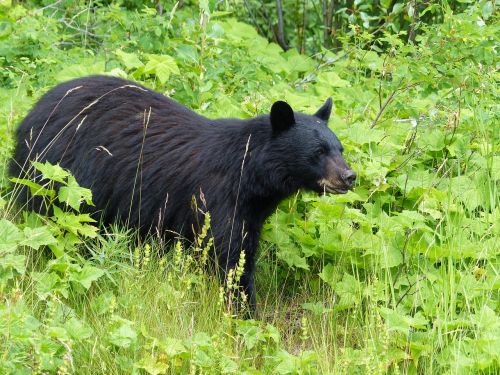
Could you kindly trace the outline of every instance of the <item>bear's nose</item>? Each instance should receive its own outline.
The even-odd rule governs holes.
[[[353,170],[350,169],[343,172],[342,177],[343,182],[351,188],[354,184],[357,175],[356,174]]]

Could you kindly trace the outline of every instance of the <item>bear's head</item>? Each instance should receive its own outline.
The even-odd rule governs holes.
[[[330,97],[313,116],[295,112],[286,102],[278,101],[271,106],[270,120],[273,132],[273,147],[287,156],[281,159],[283,167],[288,179],[292,179],[295,186],[319,192],[327,192],[341,194],[345,193],[353,187],[357,175],[346,163],[342,154],[344,150],[342,145],[334,133],[327,126],[332,107],[332,101]]]

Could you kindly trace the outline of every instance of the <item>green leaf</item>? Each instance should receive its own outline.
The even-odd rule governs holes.
[[[183,345],[181,340],[174,338],[167,337],[167,338],[161,341],[161,344],[162,348],[166,354],[170,357],[174,357],[187,352],[187,348]]]
[[[3,268],[5,270],[12,269],[16,271],[21,275],[25,274],[26,266],[26,255],[8,254],[1,257],[0,258],[0,268]]]
[[[73,176],[69,176],[67,186],[64,186],[59,189],[58,196],[59,201],[65,203],[77,211],[79,211],[81,202],[85,201],[88,204],[92,204],[92,194],[91,190],[86,188],[80,187],[76,180]]]
[[[238,373],[239,368],[238,364],[229,357],[225,355],[220,358],[219,364],[221,368],[222,373],[227,374],[234,374]]]
[[[118,318],[116,323],[119,323],[110,331],[109,338],[109,342],[116,346],[123,348],[127,348],[136,343],[137,338],[137,334],[133,328],[132,329],[133,322],[122,318]]]
[[[315,303],[304,303],[301,305],[303,309],[310,311],[317,316],[320,316],[324,314],[332,311],[332,309],[328,308],[326,308],[322,302],[317,302]]]
[[[427,327],[428,321],[419,311],[412,317],[391,309],[384,307],[379,308],[380,313],[384,318],[389,330],[401,332],[408,336],[411,328],[423,329]]]
[[[195,63],[197,62],[199,57],[197,49],[194,46],[183,44],[180,45],[176,47],[177,56],[182,59],[186,61],[191,63]]]
[[[47,226],[39,226],[41,227],[32,228],[28,227],[24,228],[24,235],[25,239],[20,243],[21,245],[28,246],[36,250],[37,250],[42,246],[52,245],[57,243],[57,240],[56,240]]]
[[[324,265],[322,272],[318,274],[322,280],[332,287],[334,287],[334,286],[337,281],[339,277],[338,270],[330,263],[328,263],[325,267]]]
[[[494,6],[492,1],[486,1],[483,6],[482,9],[482,14],[485,20],[488,20],[491,16],[493,14]]]
[[[301,256],[301,251],[297,248],[293,246],[286,248],[280,248],[277,253],[277,257],[285,262],[289,267],[294,268],[292,267],[300,268],[305,270],[309,270],[309,266],[305,257]]]
[[[62,82],[79,77],[92,75],[99,74],[104,74],[106,71],[106,64],[102,56],[97,62],[95,57],[90,58],[84,58],[79,60],[77,64],[63,66],[63,69],[57,72],[56,77],[57,81]]]
[[[160,82],[163,84],[168,80],[171,74],[180,74],[179,69],[175,61],[172,57],[167,55],[146,54],[148,61],[143,71],[148,74],[155,74]]]
[[[8,220],[4,219],[0,219],[0,256],[2,252],[13,252],[17,248],[18,244],[23,238],[22,232],[17,228],[17,226]]]
[[[65,328],[61,327],[48,327],[47,330],[47,335],[50,337],[60,340],[65,341],[69,341],[70,339],[68,333]]]
[[[266,326],[266,333],[269,339],[276,344],[279,344],[281,340],[281,338],[280,331],[274,326],[268,323]]]
[[[375,142],[380,142],[385,135],[385,132],[376,128],[372,129],[369,128],[368,124],[356,123],[351,126],[346,131],[342,132],[345,137],[349,138],[353,142],[360,145]]]
[[[336,72],[330,71],[332,72],[326,72],[321,74],[317,76],[317,81],[330,87],[346,87],[350,86],[350,82],[339,77],[339,76]]]
[[[13,178],[9,179],[16,184],[17,184],[26,186],[30,188],[30,192],[32,196],[45,196],[51,198],[55,197],[55,190],[51,189],[48,189],[39,184],[27,179]]]
[[[94,331],[83,321],[75,317],[71,317],[65,324],[65,328],[68,333],[73,339],[78,341],[87,339],[91,337]]]
[[[395,246],[391,245],[385,245],[387,246],[382,246],[382,253],[383,251],[382,257],[381,264],[383,268],[389,268],[396,267],[402,264],[403,262],[403,256],[399,248]]]
[[[71,174],[65,170],[57,164],[53,165],[47,161],[45,163],[35,162],[32,163],[35,168],[42,173],[42,176],[47,179],[61,183],[65,185],[66,183],[66,178]]]
[[[292,48],[284,53],[284,57],[286,58],[289,71],[294,72],[306,72],[311,71],[314,67],[314,60],[307,56],[299,53],[297,49]],[[277,50],[280,54],[281,56],[281,51]],[[271,46],[275,46],[273,43]]]
[[[36,290],[43,298],[52,293],[59,293],[66,298],[68,297],[68,292],[67,285],[63,283],[60,277],[54,272],[39,272],[33,273],[33,277],[36,282]]]
[[[344,273],[342,280],[336,284],[334,289],[336,293],[340,296],[340,300],[335,307],[336,310],[341,310],[353,307],[361,302],[363,294],[363,284],[357,279],[353,276],[347,273]]]
[[[391,14],[398,14],[403,11],[405,4],[403,3],[398,3],[394,4]]]
[[[147,353],[139,362],[135,363],[135,367],[142,369],[151,375],[166,374],[168,369],[170,367],[165,358],[160,358],[152,353]]]
[[[422,189],[427,189],[431,187],[436,178],[436,175],[430,173],[426,170],[415,170],[417,171],[408,172],[408,174],[404,173],[397,176],[394,180],[399,189],[408,193],[415,189],[421,188]]]
[[[75,214],[70,212],[66,212],[54,205],[53,208],[55,221],[59,226],[77,236],[81,235],[86,236],[94,239],[97,235],[98,228],[94,226],[84,223],[91,222],[96,222],[87,214]]]
[[[235,19],[230,19],[219,24],[224,28],[227,37],[237,41],[248,39],[255,39],[261,37],[257,33],[254,27],[245,23],[236,21]]]
[[[445,147],[445,136],[443,132],[438,130],[432,130],[430,131],[426,131],[421,134],[419,141],[419,145],[431,151],[442,151]]]
[[[127,53],[120,50],[117,50],[114,52],[125,67],[125,68],[129,70],[141,67],[144,65],[142,62],[135,53]]]
[[[264,341],[263,333],[261,328],[257,325],[256,321],[252,320],[243,320],[239,321],[236,330],[238,334],[242,335],[246,346],[249,350],[253,349],[258,343]]]
[[[70,276],[70,280],[78,283],[88,290],[90,287],[92,282],[95,281],[106,273],[101,269],[85,264],[81,271],[77,273],[72,273]]]
[[[98,315],[103,315],[110,311],[115,299],[114,295],[111,291],[107,291],[92,300],[91,305],[94,313]]]

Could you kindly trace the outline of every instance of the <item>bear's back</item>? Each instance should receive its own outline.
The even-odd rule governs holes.
[[[18,143],[10,169],[10,175],[16,177],[33,176],[30,161],[57,163],[71,171],[81,186],[92,188],[94,192],[94,202],[99,209],[109,208],[109,217],[121,216],[137,198],[133,196],[140,190],[149,190],[150,198],[140,203],[153,209],[158,200],[165,198],[159,192],[165,189],[158,177],[175,181],[173,177],[193,160],[203,141],[199,140],[210,126],[210,121],[176,102],[143,86],[120,78],[100,76],[93,76],[66,82],[57,86],[45,94],[19,126],[17,130]],[[143,184],[142,189],[137,189],[138,184]]]

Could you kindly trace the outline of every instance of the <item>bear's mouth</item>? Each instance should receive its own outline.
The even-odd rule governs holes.
[[[347,187],[334,185],[331,181],[325,179],[321,179],[318,183],[323,193],[343,194],[347,193],[349,189]]]

